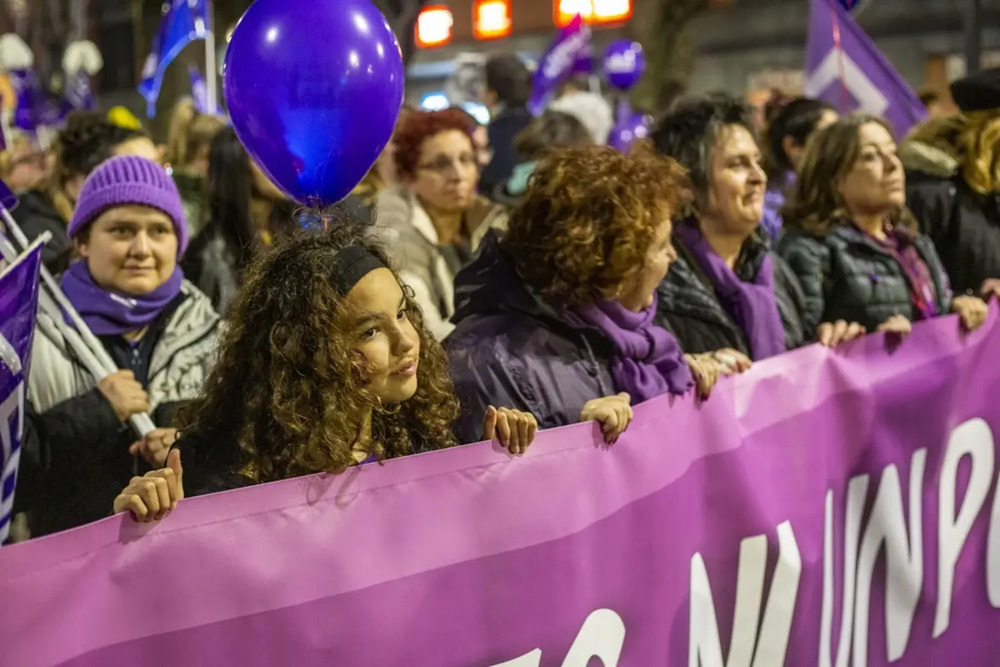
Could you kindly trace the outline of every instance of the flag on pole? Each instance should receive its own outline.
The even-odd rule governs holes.
[[[826,101],[842,112],[859,111],[883,117],[891,124],[898,136],[903,136],[926,117],[926,110],[915,94],[869,38],[837,0],[810,0],[810,23],[806,57],[806,94]]]
[[[167,0],[163,6],[163,13],[152,50],[145,61],[142,74],[143,78],[138,87],[139,92],[147,101],[147,115],[151,118],[155,116],[155,109],[165,70],[176,56],[193,40],[206,38],[209,29],[208,0]]]
[[[24,404],[35,318],[37,313],[41,259],[41,243],[36,243],[10,266],[0,272],[0,545],[8,538],[14,503],[14,498],[24,427]]]
[[[189,75],[191,83],[192,95],[195,107],[198,112],[203,114],[214,113],[215,110],[210,109],[210,103],[208,97],[208,88],[205,79],[198,68],[193,64],[189,66]]]
[[[557,88],[573,74],[583,74],[592,72],[591,45],[591,30],[583,21],[579,14],[567,26],[562,29],[539,61],[534,75],[532,91],[528,109],[535,115],[540,115],[550,97],[555,93]]]

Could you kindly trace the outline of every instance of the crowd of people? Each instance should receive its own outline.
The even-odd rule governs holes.
[[[302,209],[271,183],[223,119],[198,113],[189,100],[179,103],[163,150],[142,130],[123,128],[99,113],[74,113],[48,155],[24,150],[0,162],[0,171],[21,196],[13,215],[29,238],[50,232],[44,262],[120,370],[100,378],[88,372],[53,321],[39,316],[28,385],[27,425],[16,498],[23,540],[128,511],[138,520],[161,520],[183,497],[351,467],[482,440],[495,440],[514,457],[525,452],[539,430],[593,420],[612,444],[628,429],[634,405],[661,395],[693,392],[706,401],[721,377],[745,372],[757,362],[812,343],[835,347],[875,331],[898,345],[918,322],[955,313],[965,331],[980,327],[1000,287],[1000,70],[982,71],[952,85],[961,113],[919,125],[901,145],[884,119],[859,114],[841,115],[818,99],[777,97],[768,107],[766,127],[743,101],[724,94],[682,98],[661,114],[649,136],[624,153],[604,145],[611,124],[594,111],[593,93],[570,91],[536,118],[526,110],[532,77],[516,55],[496,55],[486,65],[487,100],[494,120],[484,128],[460,108],[429,112],[405,108],[384,154],[347,200],[325,210]],[[157,429],[137,436],[129,418],[148,413]]]

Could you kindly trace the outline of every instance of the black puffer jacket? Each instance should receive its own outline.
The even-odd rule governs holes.
[[[673,332],[685,353],[694,354],[729,348],[750,355],[749,343],[746,335],[724,309],[716,296],[712,283],[700,268],[696,259],[680,238],[674,234],[673,243],[679,256],[658,288],[658,303],[657,324]],[[776,298],[785,332],[786,349],[793,349],[812,339],[804,337],[801,314],[804,307],[804,295],[794,275],[780,258],[772,253]],[[736,267],[736,273],[745,281],[752,281],[769,251],[768,245],[756,234],[745,245]]]
[[[933,242],[951,281],[952,288],[958,293],[978,293],[984,281],[990,278],[1000,278],[1000,192],[989,196],[982,196],[971,190],[960,175],[947,179],[908,174],[907,205],[921,224],[921,229]]]
[[[914,322],[919,317],[910,299],[909,284],[904,270],[890,253],[853,226],[839,225],[823,239],[795,230],[786,229],[777,249],[797,276],[806,296],[805,325],[807,335],[813,335],[819,323],[841,319],[860,323],[872,332],[893,315],[900,314]],[[950,312],[951,292],[944,268],[930,239],[922,234],[914,239],[915,247],[929,268],[935,290],[935,301],[939,313]]]
[[[11,214],[29,241],[33,241],[47,230],[51,235],[51,239],[42,250],[43,263],[54,274],[62,273],[67,267],[72,243],[67,235],[67,222],[58,212],[46,194],[39,191],[29,191],[19,195],[18,202]]]

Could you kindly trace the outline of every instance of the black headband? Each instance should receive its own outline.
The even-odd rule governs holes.
[[[371,271],[381,268],[387,268],[381,260],[364,246],[350,246],[339,251],[334,258],[334,265],[331,277],[331,283],[340,296],[346,296],[355,285]]]

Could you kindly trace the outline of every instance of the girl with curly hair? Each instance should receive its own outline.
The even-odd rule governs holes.
[[[428,331],[411,293],[399,280],[383,250],[371,241],[362,226],[336,225],[330,232],[302,232],[251,263],[242,292],[235,302],[218,361],[201,397],[181,421],[182,434],[164,469],[134,480],[115,501],[115,512],[129,510],[139,519],[158,519],[170,510],[183,491],[199,494],[316,473],[339,473],[353,465],[456,445],[452,425],[459,413],[443,350]],[[483,405],[479,427],[462,442],[497,438],[513,455],[523,452],[533,440],[537,425],[531,414]],[[181,454],[185,461],[184,484],[178,484]]]
[[[477,415],[489,403],[511,404],[536,415],[543,428],[594,420],[600,422],[607,442],[613,442],[631,421],[631,405],[666,393],[683,394],[693,386],[689,362],[671,334],[653,324],[656,288],[676,256],[670,242],[671,222],[685,180],[677,163],[650,155],[626,156],[608,147],[592,146],[566,149],[541,160],[520,205],[511,213],[509,232],[500,240],[495,233],[487,237],[478,257],[457,279],[456,329],[445,342],[450,357],[452,377],[464,409],[456,430],[461,438],[475,434]],[[700,378],[708,390],[715,378]]]

